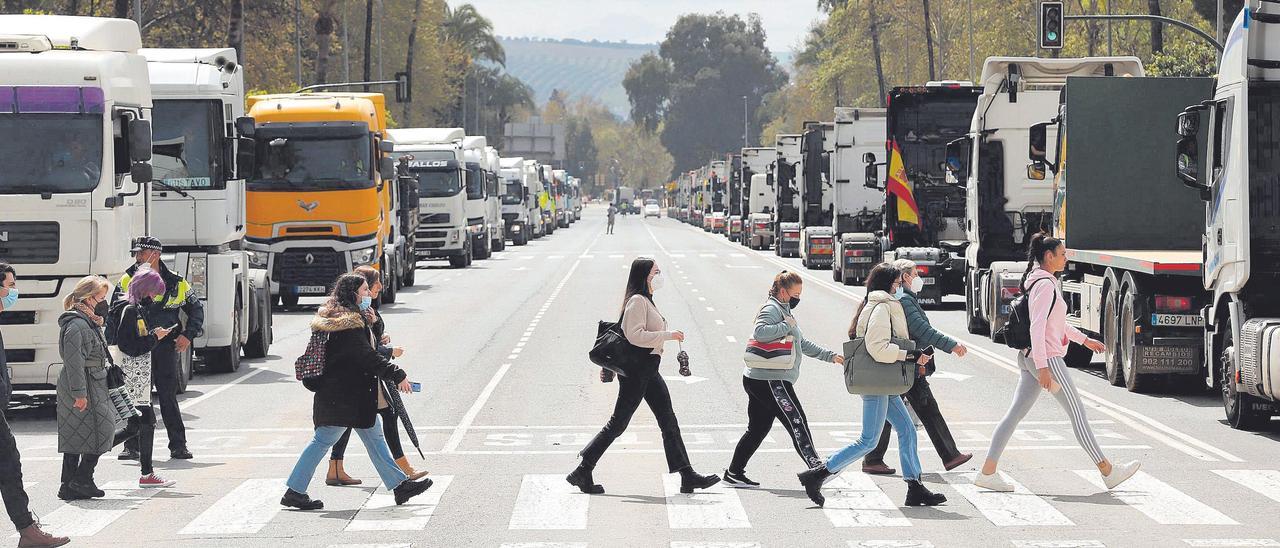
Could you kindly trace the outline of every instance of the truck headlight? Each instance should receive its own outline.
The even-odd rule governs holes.
[[[205,298],[208,294],[207,263],[207,257],[203,255],[192,256],[189,260],[186,278],[192,287],[192,291],[197,298]]]
[[[375,243],[367,247],[359,248],[351,251],[352,262],[353,266],[360,266],[372,264],[376,258],[377,247]]]
[[[461,230],[457,229],[453,229],[448,231],[449,237],[449,243],[457,243],[460,238]]]
[[[245,250],[248,261],[250,267],[259,268],[265,268],[268,266],[269,258],[269,253],[264,251]]]

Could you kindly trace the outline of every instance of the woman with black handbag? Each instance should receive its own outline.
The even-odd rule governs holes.
[[[862,457],[875,447],[887,418],[898,436],[903,479],[909,484],[905,506],[934,506],[946,501],[945,495],[930,492],[920,481],[921,469],[917,452],[917,438],[914,423],[899,395],[867,395],[863,394],[862,431],[858,441],[837,451],[822,464],[798,475],[808,495],[820,508],[826,500],[820,491],[825,481]],[[900,284],[901,271],[887,263],[881,263],[872,269],[867,278],[867,295],[855,315],[849,334],[851,339],[863,337],[867,352],[877,363],[889,365],[912,361],[921,368],[929,362],[931,356],[915,350],[906,350],[897,345],[892,339],[908,339],[909,335],[902,305],[894,296]]]
[[[624,297],[621,330],[630,347],[614,359],[620,362],[619,390],[613,413],[604,427],[580,453],[581,463],[565,479],[586,494],[604,494],[604,487],[593,482],[592,471],[611,443],[625,431],[631,418],[642,402],[647,402],[657,421],[662,436],[669,472],[681,474],[681,493],[688,493],[711,486],[719,481],[718,475],[698,475],[691,466],[666,384],[659,371],[664,343],[671,340],[684,341],[684,333],[669,330],[665,319],[659,312],[652,299],[653,292],[663,287],[664,279],[653,259],[641,257],[632,262]]]
[[[144,266],[138,269],[125,286],[127,304],[120,314],[120,323],[116,330],[116,345],[125,356],[121,365],[125,375],[125,392],[140,413],[128,419],[127,432],[137,435],[141,469],[138,484],[139,488],[156,488],[171,487],[175,483],[155,474],[152,461],[156,414],[151,402],[152,386],[151,352],[174,326],[155,326],[150,324],[147,311],[153,299],[165,294],[166,286],[161,274]]]

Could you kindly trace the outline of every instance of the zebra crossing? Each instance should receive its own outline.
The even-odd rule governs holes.
[[[1224,526],[1220,529],[1200,527],[1206,538],[1180,539],[1190,547],[1280,546],[1274,538],[1210,538],[1210,533],[1238,534],[1240,524],[1223,509],[1214,508],[1150,473],[1142,472],[1112,492],[1111,515],[1123,520],[1144,520],[1161,525]],[[973,473],[942,473],[940,490],[949,496],[948,506],[980,518],[963,518],[966,527],[980,526],[983,518],[990,527],[1021,532],[1077,526],[1052,496],[1037,494],[1034,480],[1003,472],[1015,491],[1007,493],[988,492],[972,485]],[[565,532],[583,532],[599,520],[617,520],[617,516],[591,516],[591,507],[603,499],[585,495],[568,485],[560,474],[527,474],[520,476],[512,502],[487,501],[488,507],[510,509],[508,531],[544,533],[563,539]],[[748,531],[759,526],[768,527],[776,515],[751,515],[760,505],[744,504],[745,497],[774,495],[731,488],[722,483],[694,494],[680,494],[677,475],[641,478],[659,493],[668,526],[675,536],[682,531]],[[158,525],[176,527],[178,538],[251,538],[283,515],[278,502],[285,478],[254,478],[241,481],[184,523],[176,519]],[[871,477],[853,471],[836,477],[826,486],[827,504],[819,514],[793,498],[782,499],[807,516],[821,515],[834,530],[903,531],[923,523],[921,515],[906,511]],[[404,506],[395,506],[392,495],[382,488],[344,491],[363,494],[363,502],[331,533],[433,531],[433,515],[453,504],[464,508],[477,502],[470,495],[453,491],[454,476],[436,475],[432,489]],[[101,487],[109,494],[103,499],[66,503],[41,517],[48,530],[78,538],[93,538],[127,514],[145,506],[155,512],[164,503],[155,496],[170,490],[139,489],[130,482],[110,482]],[[1190,475],[1203,475],[1203,481],[1223,477],[1240,490],[1227,499],[1246,496],[1280,500],[1280,471],[1268,468],[1178,472],[1174,477],[1185,483]],[[1105,546],[1100,540],[1056,538],[1020,539],[1014,546],[1037,547]],[[1072,482],[1083,491],[1104,492],[1095,470],[1078,470],[1061,474],[1059,479]],[[937,539],[887,540],[848,541],[851,547],[933,546]],[[720,542],[680,541],[669,544],[680,548],[761,546],[756,542],[731,541]],[[583,541],[503,543],[497,538],[491,546],[536,547],[588,546]],[[394,544],[332,546],[410,546]]]

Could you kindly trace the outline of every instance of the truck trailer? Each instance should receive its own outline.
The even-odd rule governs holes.
[[[832,268],[834,252],[832,219],[834,211],[832,200],[830,159],[834,144],[834,123],[807,123],[801,138],[801,163],[799,167],[797,184],[800,196],[800,216],[801,238],[799,250],[802,265],[809,269]]]
[[[776,138],[773,186],[773,205],[774,251],[777,256],[792,257],[799,257],[800,233],[800,195],[798,185],[798,168],[802,161],[800,134],[779,134]]]
[[[766,249],[773,244],[772,211],[773,198],[772,185],[772,166],[776,159],[776,150],[771,147],[751,147],[742,149],[742,172],[741,179],[744,185],[742,199],[744,222],[742,244],[753,249]]]
[[[846,285],[861,283],[882,256],[878,233],[882,229],[883,195],[878,189],[868,188],[865,184],[867,170],[862,164],[862,155],[885,150],[886,109],[875,109],[836,107],[834,114],[834,136],[830,162],[833,185],[833,200],[834,212],[832,223],[835,248],[832,272],[834,280]]]

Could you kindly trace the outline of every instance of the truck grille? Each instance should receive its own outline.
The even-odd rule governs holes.
[[[502,219],[507,222],[513,222],[519,217],[519,213],[502,213]]]
[[[12,264],[53,264],[59,261],[59,225],[55,222],[0,222],[0,260]]]
[[[416,235],[420,238],[437,238],[442,239],[447,237],[447,231],[418,231]]]
[[[273,266],[273,276],[279,283],[287,285],[315,285],[331,287],[338,276],[350,270],[344,262],[344,255],[331,249],[322,248],[308,249],[293,249],[277,254]]]
[[[420,222],[424,224],[448,224],[450,221],[450,215],[447,213],[433,213],[429,214],[420,214]]]
[[[415,243],[415,249],[436,249],[444,247],[444,242],[440,241],[429,241],[417,240]]]

